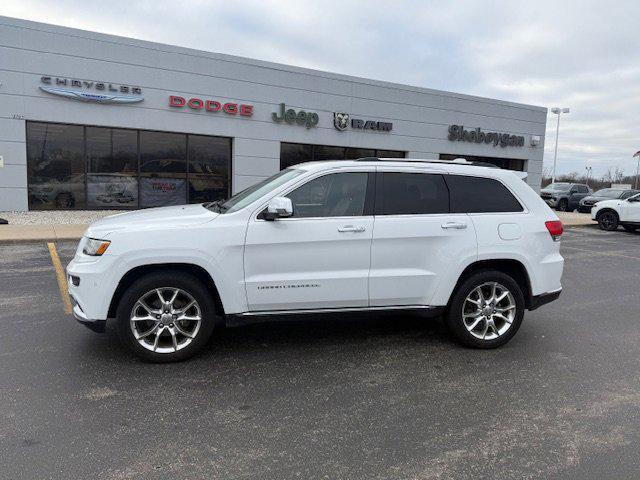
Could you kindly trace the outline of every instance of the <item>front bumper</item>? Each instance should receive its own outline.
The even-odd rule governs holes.
[[[528,310],[534,310],[538,308],[559,298],[562,292],[562,288],[552,292],[548,292],[540,295],[532,296],[529,302]]]
[[[551,207],[555,208],[557,205],[557,200],[550,198],[543,198],[544,201]]]
[[[591,213],[591,211],[593,207],[593,205],[582,205],[582,204],[578,206],[578,211],[581,213]]]
[[[96,332],[101,333],[105,331],[106,324],[106,320],[99,320],[89,319],[73,296],[71,296],[72,304],[73,305],[72,312],[75,319],[80,323],[90,329]]]

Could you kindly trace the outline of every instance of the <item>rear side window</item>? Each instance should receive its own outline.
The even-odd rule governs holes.
[[[450,191],[451,201],[451,213],[486,213],[509,212],[519,212],[523,211],[523,207],[508,189],[500,182],[494,179],[470,176],[452,175],[446,175],[446,181]]]
[[[449,213],[449,194],[446,184],[442,175],[417,173],[404,173],[386,172],[379,174],[376,186],[376,195],[375,210],[377,215],[426,214]]]

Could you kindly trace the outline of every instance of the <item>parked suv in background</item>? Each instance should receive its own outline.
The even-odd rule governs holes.
[[[79,321],[96,330],[103,330],[106,320],[113,317],[122,342],[140,357],[154,362],[186,359],[202,347],[216,328],[262,317],[331,312],[419,310],[430,316],[444,314],[447,327],[462,345],[480,348],[495,348],[509,341],[520,327],[525,309],[533,309],[560,296],[563,259],[559,252],[562,223],[536,193],[511,171],[442,161],[418,161],[366,158],[358,160],[304,163],[284,170],[224,202],[160,208],[121,214],[100,220],[88,228],[67,271],[74,315]]]
[[[639,193],[640,191],[627,189],[606,188],[599,190],[594,193],[583,198],[579,201],[578,211],[584,213],[590,213],[592,208],[597,202],[606,200],[617,199],[624,200]]]
[[[624,200],[620,199],[600,201],[594,206],[591,212],[592,219],[597,221],[599,226],[603,230],[612,231],[617,230],[621,224],[627,232],[632,232],[640,228],[640,194],[637,194]]]
[[[579,207],[579,201],[591,193],[591,189],[585,184],[555,182],[540,190],[540,197],[550,206],[560,211],[572,211]]]

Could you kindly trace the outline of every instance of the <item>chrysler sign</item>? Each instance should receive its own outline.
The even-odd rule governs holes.
[[[463,125],[450,125],[448,129],[448,140],[453,141],[462,141],[466,142],[492,144],[494,147],[499,145],[502,147],[512,146],[516,147],[520,147],[524,146],[524,137],[522,136],[511,135],[507,133],[491,132],[485,132],[481,129],[477,128],[470,130],[465,130]]]
[[[142,91],[140,87],[84,80],[73,79],[61,77],[42,76],[40,89],[45,92],[50,94],[64,97],[87,102],[106,103],[136,103],[144,100],[141,95]]]

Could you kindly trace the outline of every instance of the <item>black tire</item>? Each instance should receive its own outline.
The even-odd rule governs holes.
[[[618,215],[615,211],[611,210],[603,210],[605,211],[599,212],[596,219],[601,230],[610,231],[614,231],[618,229],[619,223],[619,219]]]
[[[62,209],[66,209],[73,208],[75,203],[74,198],[72,193],[68,193],[64,192],[66,193],[61,193],[57,195],[56,200],[56,204],[57,208]]]
[[[559,203],[558,202],[557,210],[560,211],[568,211],[568,200],[564,199],[561,199]]]
[[[117,330],[123,345],[143,360],[150,362],[162,363],[182,361],[193,356],[207,343],[214,329],[216,311],[212,293],[195,276],[182,272],[162,271],[148,274],[135,281],[125,292],[118,305],[117,312]],[[163,289],[179,289],[192,297],[195,301],[201,317],[199,328],[192,339],[178,334],[188,344],[172,352],[160,353],[150,350],[141,345],[134,335],[133,329],[130,322],[130,316],[139,299],[158,288]],[[162,326],[166,329],[160,337],[164,343],[169,343],[172,339],[168,326]],[[149,322],[147,326],[152,327],[155,322]],[[157,325],[165,325],[161,323]]]
[[[522,289],[512,277],[502,272],[494,270],[484,270],[472,274],[463,280],[452,296],[445,319],[447,328],[459,343],[468,347],[484,349],[497,348],[507,343],[517,332],[523,320],[525,305]],[[507,289],[511,293],[515,306],[512,322],[505,332],[492,339],[482,339],[475,336],[468,329],[463,318],[463,309],[467,298],[477,287],[495,282]]]
[[[623,228],[628,232],[632,233],[636,231],[638,228],[637,226],[629,225],[622,224]]]

